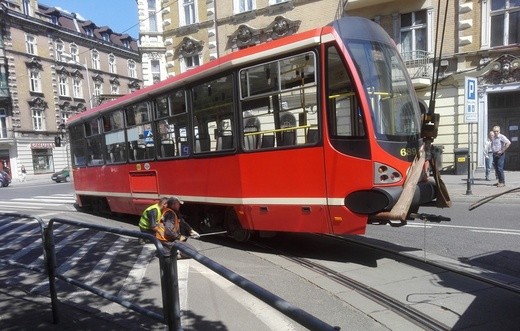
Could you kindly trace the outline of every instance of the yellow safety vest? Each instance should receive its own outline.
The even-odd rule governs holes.
[[[158,204],[154,204],[145,209],[145,211],[143,212],[139,222],[139,228],[143,229],[144,230],[150,230],[150,221],[148,218],[148,211],[152,209],[157,209],[157,217],[158,223],[161,218],[161,210]]]

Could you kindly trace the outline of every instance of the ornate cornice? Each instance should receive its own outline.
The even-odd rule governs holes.
[[[284,36],[291,35],[297,32],[301,23],[299,20],[293,21],[282,16],[277,16],[270,24],[263,28],[254,28],[246,24],[241,24],[234,33],[229,36],[230,44],[238,48],[243,48],[271,40],[274,40]]]
[[[185,57],[190,57],[200,53],[202,51],[204,43],[201,41],[199,41],[189,37],[184,37],[182,41],[177,47],[177,52],[181,55]]]
[[[29,100],[28,99],[28,103],[31,108],[35,108],[46,109],[48,108],[48,104],[47,103],[43,98],[39,97],[35,97]]]
[[[485,74],[480,77],[480,82],[483,84],[491,85],[512,83],[516,82],[520,82],[520,58],[513,56],[509,54],[505,54],[490,62],[486,66],[487,70]]]

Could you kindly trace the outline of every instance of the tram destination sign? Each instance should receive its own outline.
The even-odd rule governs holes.
[[[465,105],[464,103],[465,110],[464,115],[465,123],[478,123],[478,105],[477,94],[478,96],[477,89],[477,79],[472,77],[465,77],[465,87],[464,91],[465,95]]]

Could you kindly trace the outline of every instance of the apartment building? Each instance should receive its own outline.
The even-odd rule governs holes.
[[[63,125],[70,116],[90,108],[107,99],[132,92],[142,86],[142,73],[137,41],[128,35],[115,32],[107,26],[99,26],[77,14],[40,4],[34,0],[2,0],[0,6],[0,165],[9,168],[14,179],[19,176],[20,166],[24,165],[29,175],[50,174],[69,165],[68,147]],[[55,140],[57,136],[64,139],[60,142]]]
[[[407,65],[418,95],[429,105],[434,98],[436,111],[441,115],[439,135],[435,143],[443,149],[443,168],[448,172],[453,170],[458,150],[469,149],[473,168],[483,167],[483,144],[491,127],[498,124],[513,143],[507,153],[506,170],[520,170],[520,149],[518,141],[520,134],[520,47],[520,3],[515,0],[457,0],[453,1],[421,0],[234,0],[227,1],[209,0],[189,0],[174,2],[161,0],[166,64],[167,75],[171,76],[212,60],[241,48],[248,47],[294,33],[325,25],[331,21],[344,15],[362,16],[379,23],[396,42]],[[477,114],[467,115],[465,107],[465,82],[467,76],[478,80],[477,99]],[[438,77],[439,82],[432,98],[432,82]]]
[[[164,40],[163,19],[163,15],[169,13],[170,7],[164,4],[163,0],[137,0],[139,24],[139,48],[141,56],[143,81],[143,86],[149,86],[168,77],[166,67],[166,48]]]

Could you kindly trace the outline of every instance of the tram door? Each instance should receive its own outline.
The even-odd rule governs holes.
[[[373,186],[373,174],[369,140],[365,131],[364,118],[360,106],[355,86],[348,73],[336,47],[331,46],[326,49],[326,62],[327,66],[325,70],[327,84],[326,107],[328,136],[324,138],[330,140],[331,149],[325,148],[326,181],[329,209],[333,233],[363,233],[366,225],[366,217],[350,213],[343,204],[346,196],[355,191]]]

